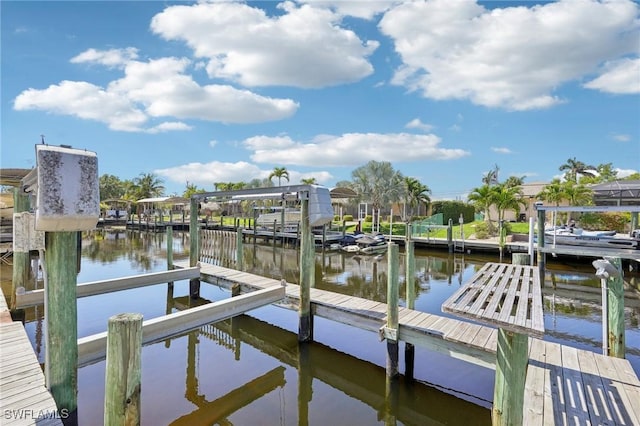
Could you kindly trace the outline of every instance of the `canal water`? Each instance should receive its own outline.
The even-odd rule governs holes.
[[[373,333],[315,317],[314,342],[299,350],[296,334],[298,325],[296,312],[271,306],[253,310],[250,314],[208,326],[142,348],[142,424],[147,425],[202,425],[223,424],[246,425],[370,425],[379,424],[422,425],[426,424],[489,425],[494,371],[416,346],[414,381],[400,379],[392,404],[385,400],[386,345]],[[546,339],[601,353],[600,282],[590,264],[549,261],[544,292]],[[159,233],[99,230],[83,236],[79,283],[166,270],[166,235]],[[146,320],[189,307],[189,282],[176,282],[171,293],[165,284],[78,299],[78,337],[106,331],[108,317],[122,312],[139,312]],[[445,316],[439,306],[486,262],[499,260],[495,257],[416,250],[416,309]],[[384,302],[386,298],[387,266],[386,256],[361,256],[334,252],[316,253],[316,284],[318,288]],[[246,244],[244,250],[245,271],[294,282],[298,282],[298,251],[293,247]],[[80,425],[102,425],[103,415],[105,362],[101,361],[78,369],[78,410]],[[640,300],[627,298],[625,302],[627,357],[640,375]],[[42,364],[44,360],[42,306],[25,311],[26,329]],[[199,304],[229,298],[229,293],[215,285],[202,282]],[[188,259],[188,233],[174,232],[172,249],[175,260]],[[404,304],[404,269],[400,266],[400,303]],[[400,344],[400,371],[404,372],[404,347]],[[626,273],[630,283],[637,286],[638,275]]]

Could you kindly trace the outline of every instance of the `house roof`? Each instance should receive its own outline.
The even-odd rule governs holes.
[[[136,203],[149,203],[154,204],[152,203],[175,204],[189,204],[190,200],[186,198],[182,197],[154,197],[152,198],[147,198],[141,199],[136,201]]]
[[[599,200],[613,200],[617,201],[621,200],[638,201],[640,200],[640,180],[618,180],[616,181],[608,182],[591,186],[590,187],[594,195],[594,199]]]

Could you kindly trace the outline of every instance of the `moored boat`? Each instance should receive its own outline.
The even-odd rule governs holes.
[[[556,227],[545,230],[545,242],[550,244],[605,248],[632,249],[640,249],[640,236],[638,231],[634,231],[629,235],[621,235],[613,231],[587,231],[580,228],[570,227]]]

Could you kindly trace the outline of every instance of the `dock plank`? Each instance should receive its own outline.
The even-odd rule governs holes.
[[[529,338],[529,362],[525,387],[524,423],[528,425],[608,424],[640,425],[640,381],[627,360],[611,358],[536,338]],[[496,328],[400,307],[399,312],[400,336],[406,335],[415,340],[417,336],[424,336],[425,341],[440,341],[435,346],[455,349],[467,354],[462,347],[495,354],[498,332]],[[519,265],[508,266],[511,272],[494,281],[494,290],[487,293],[497,307],[502,300],[492,297],[497,290],[506,298],[512,298],[511,308],[517,308],[509,313],[507,321],[540,330],[544,330],[541,290],[534,284],[539,282],[537,269]],[[313,288],[311,292],[311,303],[324,317],[375,332],[385,323],[387,308],[385,303],[340,294]],[[214,281],[223,275],[232,276],[235,283],[258,282],[243,271],[230,275],[225,268],[215,267],[222,274],[209,277]],[[478,280],[494,280],[495,276],[489,272],[498,270],[485,267],[473,275]],[[289,283],[286,288],[287,297],[294,299],[299,298],[299,286]],[[477,307],[487,303],[477,299],[484,296],[481,292],[467,300]],[[203,264],[201,270],[206,282],[211,271]],[[529,285],[517,285],[520,281]]]
[[[37,414],[54,415],[57,411],[55,401],[45,386],[44,375],[25,330],[20,322],[11,322],[0,325],[0,423],[10,425],[31,425],[40,424],[62,425],[61,419],[37,419]],[[36,415],[20,419],[15,413],[35,413]]]

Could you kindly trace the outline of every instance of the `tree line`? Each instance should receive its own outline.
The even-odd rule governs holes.
[[[416,178],[404,175],[393,167],[390,162],[373,160],[351,171],[351,180],[338,181],[336,186],[350,188],[357,194],[354,203],[366,202],[370,204],[373,211],[386,210],[396,203],[403,203],[406,208],[402,215],[405,220],[409,220],[414,214],[417,208],[425,207],[425,211],[431,201],[431,190],[428,185]],[[574,157],[569,159],[558,168],[564,177],[554,179],[536,196],[540,200],[557,205],[565,201],[572,205],[590,204],[592,194],[587,185],[617,180],[617,172],[611,163],[607,163],[594,166],[583,163]],[[502,182],[499,178],[499,168],[497,164],[481,177],[481,185],[471,190],[467,198],[477,211],[485,213],[485,220],[491,223],[490,211],[493,206],[498,214],[497,221],[504,220],[505,212],[512,210],[518,211],[523,202],[521,196],[525,177],[510,176]],[[131,180],[121,180],[113,175],[105,174],[100,177],[100,188],[101,200],[114,199],[125,199],[133,201],[146,198],[163,196],[165,188],[162,179],[152,173],[144,173]],[[277,179],[277,186],[282,186],[283,181],[289,182],[289,171],[284,167],[275,167],[267,178],[235,182],[213,182],[214,191],[223,191],[276,186],[273,179]],[[184,192],[180,196],[188,198],[197,193],[208,192],[194,184],[187,182]],[[300,183],[305,184],[317,184],[316,178],[303,178]],[[640,173],[636,173],[624,179],[640,179]]]

